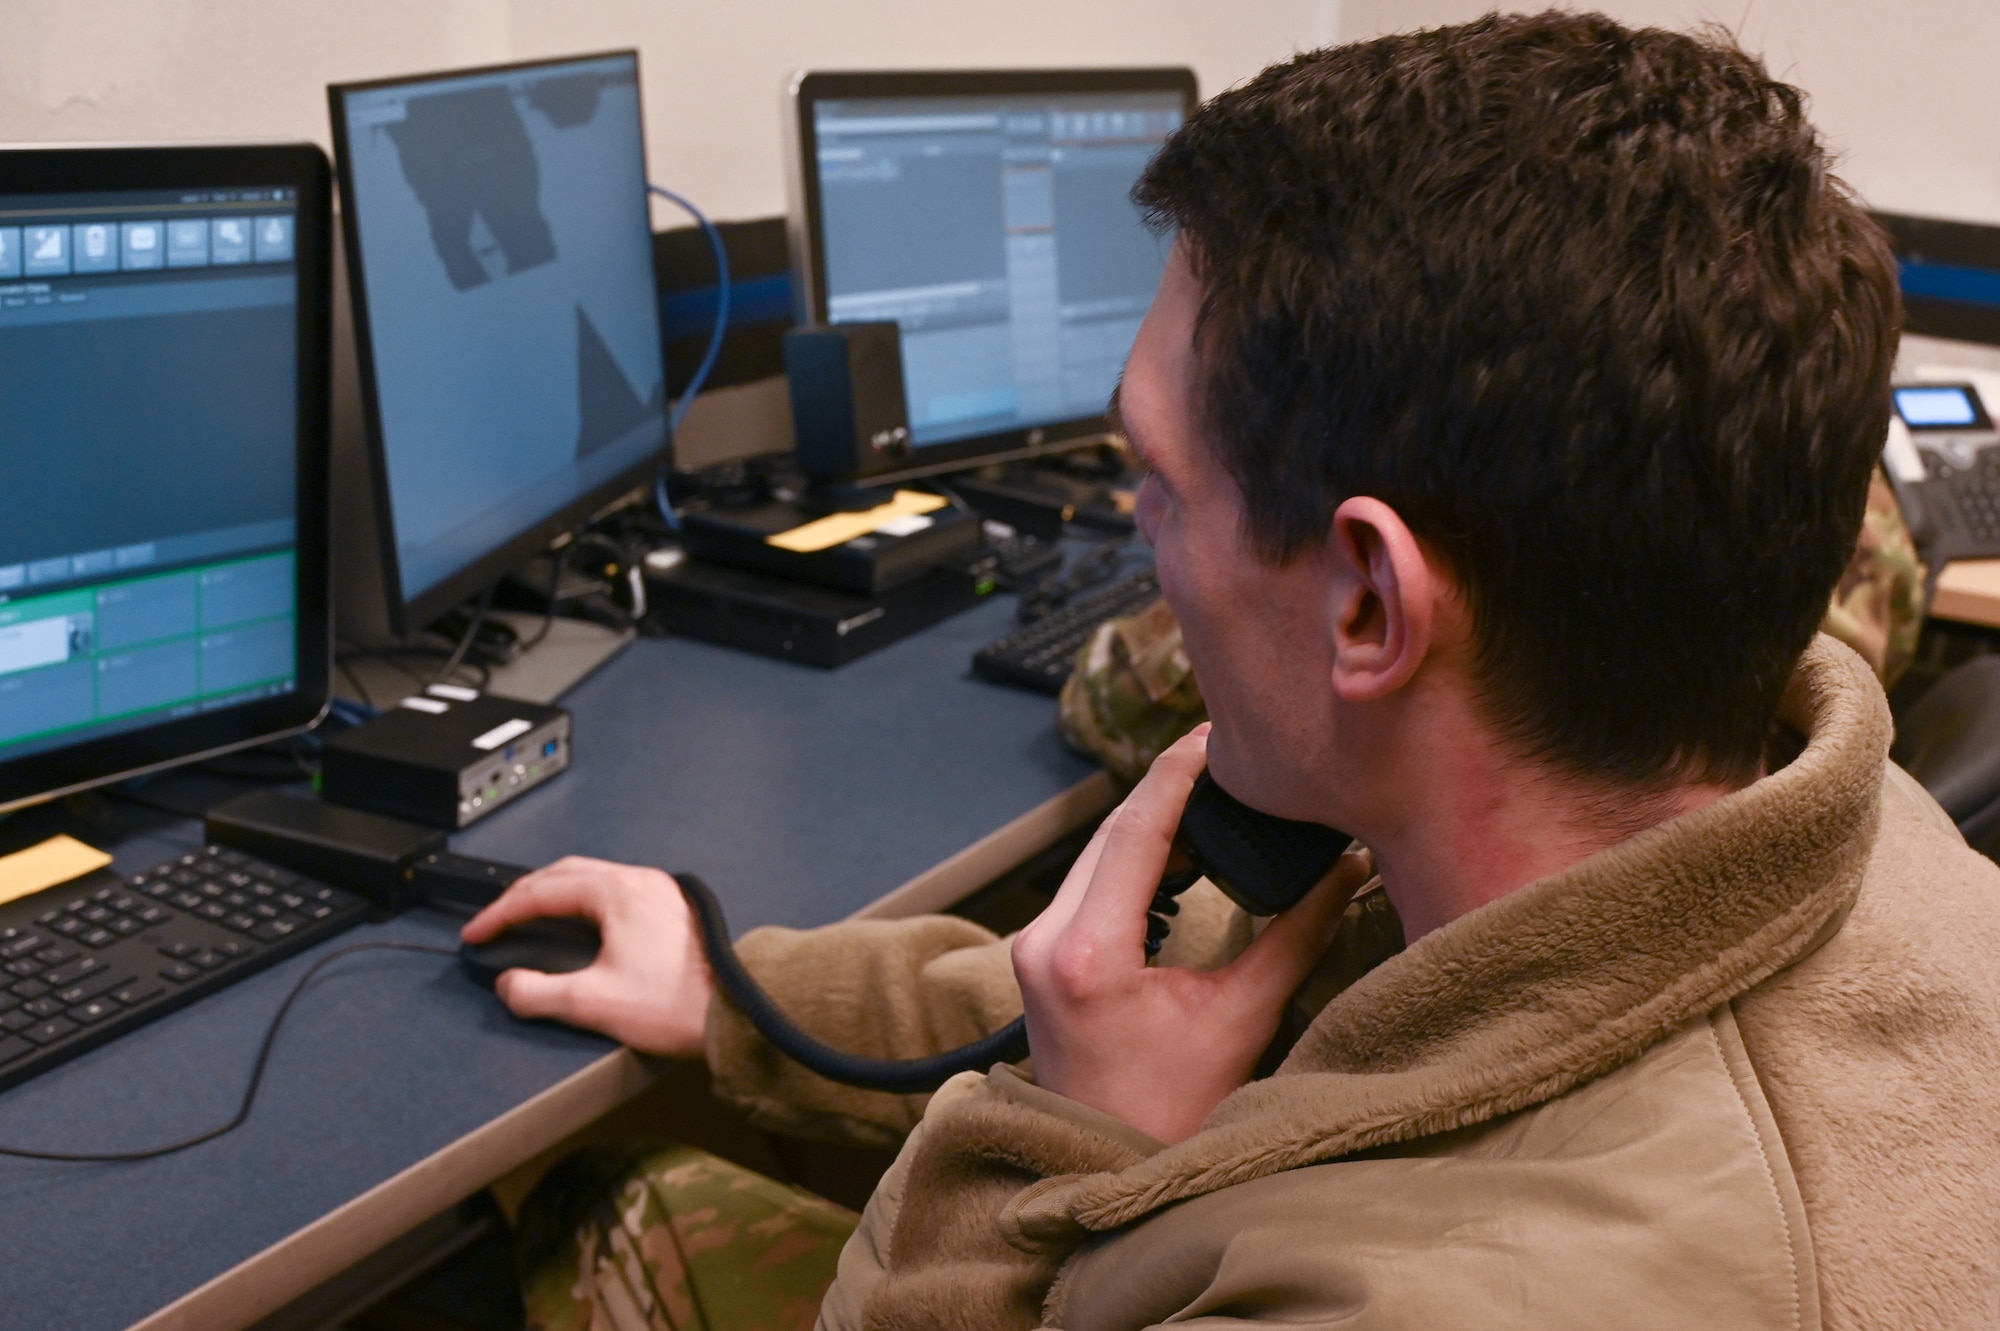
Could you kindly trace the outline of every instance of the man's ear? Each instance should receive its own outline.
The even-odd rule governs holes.
[[[1350,703],[1384,698],[1408,682],[1431,651],[1440,600],[1447,590],[1440,571],[1398,514],[1388,504],[1366,496],[1345,500],[1334,512],[1328,556],[1333,562],[1334,685],[1337,696]]]

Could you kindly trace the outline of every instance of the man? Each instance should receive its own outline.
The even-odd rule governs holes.
[[[1887,705],[1864,663],[1814,630],[1852,549],[1885,419],[1897,296],[1884,242],[1836,180],[1793,91],[1728,44],[1553,13],[1497,18],[1305,55],[1213,100],[1160,152],[1137,194],[1178,240],[1120,389],[1124,428],[1151,470],[1138,511],[1213,723],[1171,747],[1093,839],[1046,913],[1009,944],[949,919],[755,933],[742,945],[748,963],[805,1026],[862,1054],[911,1056],[962,1043],[1026,1008],[1034,1068],[956,1078],[927,1102],[830,1087],[774,1055],[710,989],[678,892],[657,873],[569,860],[531,878],[467,929],[475,939],[532,914],[586,912],[605,926],[604,957],[577,977],[506,976],[510,1008],[584,1023],[658,1052],[708,1055],[720,1091],[782,1128],[907,1142],[846,1245],[819,1315],[829,1327],[1139,1327],[1172,1320],[1384,1327],[1990,1326],[2000,1308],[2000,875],[1887,758]],[[1186,793],[1201,768],[1257,808],[1349,829],[1367,848],[1262,929],[1194,894],[1157,966],[1144,964],[1145,912]],[[1392,905],[1401,933],[1355,965],[1366,900]]]

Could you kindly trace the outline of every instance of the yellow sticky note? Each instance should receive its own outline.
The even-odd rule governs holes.
[[[112,863],[113,856],[66,835],[58,835],[27,849],[0,858],[0,903],[8,902],[80,877]]]
[[[898,489],[890,502],[863,511],[833,514],[766,538],[766,544],[795,553],[810,553],[827,549],[858,537],[871,534],[900,519],[924,515],[945,506],[947,502],[942,496]]]

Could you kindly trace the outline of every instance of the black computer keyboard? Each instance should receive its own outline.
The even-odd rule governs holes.
[[[991,680],[1052,694],[1058,693],[1074,668],[1076,655],[1101,623],[1143,610],[1161,595],[1155,570],[1149,567],[1074,598],[1030,624],[986,645],[973,656],[974,673]]]
[[[126,879],[107,870],[0,906],[0,1088],[16,1084],[359,922],[366,912],[363,898],[236,852],[212,846]]]

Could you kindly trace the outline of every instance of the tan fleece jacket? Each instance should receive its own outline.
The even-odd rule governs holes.
[[[1878,684],[1852,652],[1822,637],[1801,660],[1781,715],[1806,741],[1796,759],[1743,791],[1652,830],[1431,933],[1350,983],[1308,984],[1323,1003],[1277,1072],[1232,1094],[1192,1139],[1167,1147],[1003,1069],[956,1079],[929,1101],[857,1093],[819,1081],[775,1057],[721,1004],[710,1022],[710,1059],[719,1087],[775,1127],[884,1141],[911,1132],[844,1254],[821,1320],[832,1328],[1055,1327],[1094,1331],[1190,1320],[1352,1327],[1992,1327],[2000,1314],[2000,870],[1968,849],[1933,802],[1886,759],[1890,723]],[[782,1003],[821,1036],[873,1054],[916,1055],[971,1039],[1019,1012],[1004,944],[963,922],[932,919],[750,935],[743,952]],[[1240,949],[1247,927],[1206,896],[1175,927],[1182,964],[1214,963]],[[1350,923],[1381,935],[1378,907],[1357,903]],[[1355,971],[1352,938],[1332,956]]]

